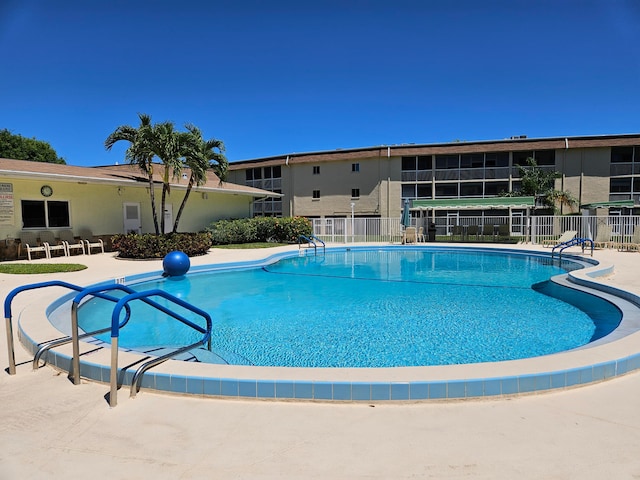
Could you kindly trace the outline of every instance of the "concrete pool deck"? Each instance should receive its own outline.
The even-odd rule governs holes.
[[[249,400],[209,399],[163,395],[143,390],[134,400],[121,390],[116,408],[110,409],[104,398],[109,386],[85,381],[76,387],[62,374],[47,366],[31,373],[31,357],[16,340],[17,375],[0,374],[0,395],[3,411],[0,427],[0,478],[84,478],[90,475],[102,478],[384,478],[640,478],[640,457],[637,453],[640,442],[640,374],[636,372],[588,386],[519,397],[424,403],[307,403]],[[135,262],[116,260],[109,254],[52,259],[56,262],[72,261],[89,265],[86,271],[65,274],[24,276],[0,275],[1,298],[17,285],[55,279],[83,285],[120,276],[161,269],[161,261]],[[640,254],[596,249],[594,259],[616,267],[613,273],[597,281],[640,294]],[[192,259],[193,265],[261,258],[273,252],[213,249],[207,256]],[[14,312],[46,304],[36,293],[16,296]],[[6,340],[0,342],[0,358],[7,362]],[[518,248],[544,250],[520,244]]]

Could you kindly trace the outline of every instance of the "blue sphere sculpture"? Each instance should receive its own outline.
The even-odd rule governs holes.
[[[169,277],[185,275],[190,267],[190,261],[188,256],[183,251],[172,251],[165,256],[163,260],[163,264],[164,276],[169,276]]]

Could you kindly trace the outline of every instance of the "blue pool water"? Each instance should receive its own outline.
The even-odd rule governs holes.
[[[561,268],[547,257],[482,251],[435,249],[394,249],[327,250],[325,255],[292,257],[258,268],[191,274],[185,277],[164,279],[132,286],[138,290],[161,288],[209,312],[213,320],[212,355],[202,352],[199,357],[203,361],[266,366],[327,367],[381,367],[438,365],[498,361],[545,355],[582,346],[611,332],[620,323],[621,315],[617,308],[603,299],[552,284],[548,278],[580,266],[565,261]],[[138,349],[183,345],[196,341],[199,335],[141,303],[133,303],[132,322],[120,332],[120,347]],[[88,331],[108,325],[113,304],[98,299],[81,306],[79,317],[80,327]]]

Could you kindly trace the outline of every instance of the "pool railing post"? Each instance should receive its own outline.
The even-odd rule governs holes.
[[[118,337],[112,337],[111,342],[111,359],[110,382],[110,387],[109,404],[112,408],[117,406],[117,374],[118,352]]]
[[[12,322],[11,317],[5,317],[6,326],[7,342],[8,348],[9,370],[9,375],[16,375],[16,367],[14,349],[14,342],[13,337]]]
[[[79,348],[78,319],[78,303],[74,301],[71,308],[71,317],[72,339],[72,347],[73,345],[72,354],[72,376],[74,385],[80,385],[80,371]]]

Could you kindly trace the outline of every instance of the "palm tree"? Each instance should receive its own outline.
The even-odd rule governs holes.
[[[118,126],[105,140],[105,146],[106,150],[110,151],[114,144],[119,141],[128,141],[130,144],[125,154],[126,160],[132,165],[137,165],[141,171],[148,176],[149,187],[151,206],[156,236],[160,233],[158,222],[155,200],[153,173],[153,158],[155,154],[152,149],[151,141],[153,136],[153,127],[151,123],[151,118],[148,114],[138,114],[140,120],[140,124],[138,128],[127,125]]]
[[[178,225],[185,206],[194,185],[199,186],[207,182],[207,170],[211,169],[218,177],[221,184],[226,178],[228,163],[224,153],[224,145],[222,141],[216,139],[204,140],[200,129],[190,124],[186,124],[186,128],[188,132],[181,134],[182,155],[184,160],[184,166],[190,169],[190,175],[186,191],[174,222],[173,233],[177,232]]]
[[[174,129],[174,124],[171,122],[164,122],[153,126],[151,130],[150,143],[151,149],[156,156],[160,159],[163,164],[164,169],[163,176],[163,186],[161,200],[161,210],[163,213],[161,220],[161,232],[165,233],[165,216],[164,216],[167,194],[170,194],[170,179],[180,174],[182,164],[180,159],[182,155],[182,135]]]
[[[576,203],[575,197],[569,191],[559,191],[554,189],[554,184],[556,179],[561,177],[560,173],[556,171],[545,170],[539,167],[536,160],[530,157],[526,159],[527,166],[517,166],[521,180],[521,189],[518,195],[534,196],[536,200],[540,199],[544,207],[558,211],[557,204],[564,205],[571,207]]]

